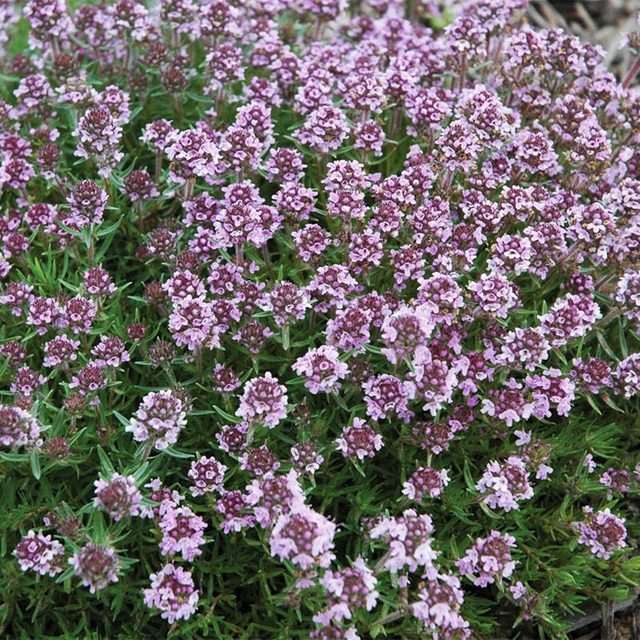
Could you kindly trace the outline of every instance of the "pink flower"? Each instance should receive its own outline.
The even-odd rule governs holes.
[[[90,589],[91,593],[104,589],[111,583],[118,582],[118,575],[120,568],[120,563],[115,551],[112,547],[91,543],[87,543],[70,558],[69,562],[73,567],[75,575],[81,578],[82,584]]]
[[[142,496],[136,486],[136,480],[134,476],[124,476],[116,472],[109,481],[99,479],[94,482],[95,492],[94,507],[102,510],[106,512],[117,522],[125,517],[140,515]]]
[[[314,444],[310,442],[295,444],[291,449],[291,461],[294,468],[298,473],[302,474],[306,473],[312,475],[318,470],[324,461],[323,456],[318,453]]]
[[[339,622],[352,619],[354,613],[359,609],[365,609],[370,612],[376,605],[379,595],[375,588],[377,584],[377,580],[373,572],[366,564],[362,557],[358,557],[353,563],[351,567],[346,567],[339,571],[326,571],[320,581],[325,590],[325,594],[328,599],[328,606],[322,611],[313,617],[315,622],[327,625],[332,621]]]
[[[327,154],[339,148],[348,133],[348,125],[344,113],[335,107],[321,106],[318,109],[309,114],[303,125],[295,134],[300,143],[307,145],[316,151]]]
[[[272,312],[276,323],[280,327],[288,326],[295,320],[300,320],[304,318],[310,305],[310,301],[309,296],[306,291],[293,283],[284,281],[276,284],[268,294],[262,306],[264,309]]]
[[[518,501],[529,499],[533,497],[533,490],[529,482],[528,472],[522,459],[517,456],[511,456],[503,463],[493,461],[488,464],[480,481],[476,484],[476,488],[483,496],[483,502],[493,509],[500,508],[507,512],[519,508]]]
[[[578,541],[582,544],[588,546],[592,554],[597,557],[606,560],[610,558],[614,552],[627,546],[626,539],[627,533],[623,519],[612,514],[608,508],[594,513],[592,508],[585,506],[583,510],[585,517],[585,521],[573,523],[574,528],[580,533]]]
[[[191,617],[196,611],[200,593],[195,589],[191,572],[169,562],[159,572],[150,575],[151,588],[142,590],[146,607],[158,609],[161,613],[161,617],[172,624],[177,620],[185,620]]]
[[[70,208],[70,215],[65,220],[65,224],[73,228],[81,229],[90,224],[99,224],[102,222],[104,213],[108,202],[108,196],[107,192],[92,180],[83,180],[76,185],[67,198],[67,202]]]
[[[165,449],[169,446],[176,443],[180,432],[186,424],[186,413],[182,401],[168,389],[157,392],[151,392],[145,396],[136,413],[125,430],[132,433],[135,440],[139,442],[152,442],[154,447],[159,450]]]
[[[425,495],[431,498],[436,498],[442,495],[444,489],[449,482],[448,474],[446,470],[439,471],[430,467],[419,467],[403,486],[403,493],[410,499],[418,502],[422,501]]]
[[[219,347],[218,330],[216,326],[211,303],[206,301],[203,295],[195,298],[189,296],[175,301],[173,310],[169,318],[169,328],[175,341],[178,346],[185,346],[192,351],[198,350],[208,346]]]
[[[493,583],[498,579],[511,577],[515,568],[516,562],[512,560],[511,549],[516,547],[515,538],[508,534],[501,534],[497,531],[492,531],[487,538],[478,538],[475,544],[467,550],[465,556],[455,563],[461,574],[469,576],[476,586],[483,587]]]
[[[336,392],[340,387],[340,381],[346,377],[349,370],[347,364],[339,360],[339,353],[334,347],[325,345],[318,348],[310,350],[293,364],[292,368],[297,374],[302,376],[306,379],[305,386],[312,394]]]
[[[93,347],[91,352],[95,359],[96,364],[105,367],[117,367],[122,364],[130,361],[130,356],[125,347],[124,343],[120,338],[113,336],[102,336],[99,343]]]
[[[25,446],[29,447],[37,444],[39,441],[41,426],[37,419],[22,408],[0,404],[0,444],[5,447],[10,448]]]
[[[246,383],[244,389],[236,415],[251,423],[260,423],[271,429],[278,425],[287,416],[287,391],[285,386],[280,384],[277,379],[269,371],[262,377],[254,378]]]
[[[122,135],[121,126],[113,116],[107,106],[99,106],[90,109],[79,119],[77,128],[74,132],[74,136],[78,138],[78,143],[75,154],[77,157],[94,160],[99,168],[98,174],[107,179],[111,174],[113,169],[125,155],[118,149]]]
[[[191,129],[183,131],[173,131],[170,138],[171,142],[165,147],[164,151],[171,162],[170,178],[173,183],[184,184],[187,180],[199,177],[206,177],[215,175],[218,168],[220,153],[218,148],[213,141],[204,131]]]
[[[271,532],[269,539],[271,554],[283,560],[288,560],[304,571],[308,570],[315,566],[327,568],[334,557],[333,550],[336,525],[326,518],[309,507],[302,505],[298,505],[288,513],[281,515],[276,522]]]
[[[218,462],[214,457],[203,457],[192,463],[188,475],[191,481],[192,485],[190,489],[192,495],[197,496],[221,490],[225,473],[228,467]]]
[[[292,469],[286,476],[270,474],[261,478],[255,479],[247,488],[246,504],[251,506],[257,522],[264,528],[272,526],[280,515],[288,513],[304,504],[304,495],[298,480],[298,474]]]
[[[381,336],[386,347],[381,350],[392,364],[396,364],[405,358],[410,360],[425,347],[434,328],[435,324],[432,319],[429,307],[425,304],[414,309],[407,307],[401,308],[386,319],[382,325]]]
[[[64,547],[60,542],[53,540],[50,535],[42,535],[31,530],[22,539],[13,552],[19,564],[22,571],[32,570],[41,575],[45,575],[54,576],[62,572],[64,567]]]
[[[411,384],[402,381],[396,377],[388,374],[383,374],[372,377],[362,385],[365,395],[366,412],[369,417],[375,420],[384,419],[390,415],[395,414],[401,419],[408,423],[413,414],[408,408],[408,401],[414,397],[415,389]]]
[[[148,499],[154,502],[158,503],[158,505],[151,507],[144,506],[141,510],[141,514],[145,517],[159,521],[160,517],[167,509],[177,507],[185,498],[177,491],[166,488],[162,483],[158,477],[145,484],[145,488],[151,489]]]
[[[568,294],[556,300],[547,313],[538,318],[543,332],[553,347],[561,347],[571,340],[585,336],[602,315],[598,305],[590,296],[580,296],[572,294]]]
[[[413,615],[418,619],[429,629],[433,631],[434,637],[440,637],[440,631],[443,637],[456,637],[465,638],[469,637],[468,628],[469,624],[460,613],[460,608],[463,602],[464,594],[458,577],[451,575],[441,574],[436,571],[429,571],[426,577],[426,581],[421,583],[418,592],[418,600],[410,605]]]
[[[383,447],[382,435],[378,434],[363,420],[355,417],[352,426],[344,428],[340,437],[335,441],[338,449],[344,457],[356,457],[362,461],[366,457],[373,457],[377,451]]]
[[[478,304],[479,310],[486,314],[497,316],[499,318],[506,318],[509,311],[515,306],[518,301],[518,293],[514,286],[503,276],[496,274],[488,273],[490,274],[482,274],[478,280],[468,285],[468,289],[472,292],[474,301]]]
[[[433,527],[431,518],[427,515],[418,515],[413,509],[406,509],[401,516],[396,518],[384,517],[370,531],[371,539],[383,539],[389,546],[383,566],[394,573],[405,569],[411,572],[417,571],[420,566],[426,569],[431,568],[438,554],[431,546],[432,541]]]
[[[224,517],[223,518],[220,527],[224,533],[238,532],[247,527],[253,527],[255,523],[256,517],[250,511],[250,497],[237,490],[232,491],[224,491],[216,503],[215,511]]]
[[[162,512],[158,525],[162,534],[162,539],[159,545],[161,555],[170,555],[181,554],[184,560],[191,562],[198,556],[202,554],[201,546],[205,543],[203,532],[208,526],[202,517],[196,515],[190,508],[168,505]]]

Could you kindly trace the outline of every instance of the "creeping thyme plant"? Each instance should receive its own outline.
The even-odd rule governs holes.
[[[0,637],[180,639],[563,638],[575,616],[634,597],[639,585],[640,395],[640,102],[635,63],[617,77],[605,68],[605,52],[559,29],[535,30],[525,22],[526,0],[475,0],[444,5],[418,0],[204,0],[88,2],[0,1],[0,503]],[[629,32],[624,45],[640,56],[640,35]]]

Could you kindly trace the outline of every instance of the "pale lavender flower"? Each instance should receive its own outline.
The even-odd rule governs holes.
[[[130,361],[130,356],[126,349],[124,342],[119,338],[115,336],[102,336],[99,343],[92,348],[91,352],[95,359],[95,364],[105,367],[117,367],[125,363]]]
[[[207,457],[205,456],[196,461],[192,462],[188,475],[191,481],[190,491],[192,495],[197,496],[208,493],[221,491],[225,473],[228,468],[223,464],[219,462],[213,457]]]
[[[464,594],[458,577],[448,574],[441,574],[434,570],[430,570],[419,585],[418,600],[410,605],[413,615],[432,631],[434,638],[470,638],[469,624],[460,613],[460,608],[463,602]]]
[[[495,273],[485,273],[480,276],[478,280],[469,284],[468,289],[472,292],[474,301],[478,304],[478,309],[485,314],[494,315],[500,318],[506,318],[509,312],[518,302],[518,292],[512,283],[503,276]]]
[[[394,366],[404,359],[411,359],[425,348],[435,326],[431,316],[430,308],[427,304],[415,308],[403,307],[385,319],[381,329],[381,338],[385,345],[381,351]]]
[[[522,459],[517,456],[510,456],[504,463],[492,461],[488,464],[480,481],[476,485],[476,489],[483,495],[483,502],[493,509],[500,508],[507,512],[519,508],[518,501],[527,500],[533,497],[533,489],[530,484],[527,469]]]
[[[344,620],[351,620],[355,612],[359,609],[370,611],[376,606],[379,594],[376,590],[377,580],[373,572],[366,564],[362,557],[358,557],[353,563],[351,567],[346,567],[338,571],[327,570],[319,581],[325,590],[325,594],[328,599],[328,606],[313,617],[314,622],[327,625],[334,621],[340,622]]]
[[[640,394],[640,354],[636,353],[630,355],[626,358],[618,363],[613,375],[615,383],[625,398],[630,398]]]
[[[35,445],[39,442],[41,426],[37,419],[22,408],[0,404],[0,444],[5,447],[10,448],[25,446],[29,447]]]
[[[145,488],[151,489],[148,499],[159,504],[151,507],[144,506],[141,510],[141,515],[155,520],[159,520],[162,514],[169,508],[175,508],[184,500],[184,496],[175,490],[171,490],[164,486],[159,478],[154,478],[149,483],[145,484]]]
[[[99,224],[102,222],[105,210],[108,203],[108,195],[105,190],[92,180],[83,180],[76,185],[67,197],[67,202],[70,208],[70,215],[64,219],[64,223],[73,228],[81,229],[90,224]]]
[[[352,425],[344,428],[339,438],[335,440],[338,449],[344,457],[357,458],[362,461],[367,457],[373,457],[383,446],[382,436],[378,434],[362,419],[355,417]]]
[[[574,527],[580,534],[578,541],[582,544],[586,545],[594,556],[607,560],[618,550],[627,546],[627,533],[624,519],[614,515],[608,508],[595,512],[591,507],[585,506],[583,510],[585,517],[585,521],[572,523]]]
[[[109,481],[103,479],[99,479],[94,482],[95,490],[95,495],[93,506],[106,512],[117,522],[126,517],[140,515],[141,511],[141,504],[142,496],[136,485],[136,480],[134,476],[124,476],[116,472]]]
[[[317,566],[327,569],[334,557],[333,550],[336,525],[325,517],[307,506],[299,505],[288,513],[281,515],[276,522],[271,532],[269,539],[271,554],[283,560],[288,560],[301,569],[305,571]]]
[[[465,556],[457,561],[456,565],[462,575],[469,576],[476,586],[483,587],[494,583],[497,579],[508,578],[512,575],[517,563],[512,560],[511,549],[516,547],[516,541],[514,537],[508,534],[503,534],[494,530],[485,538],[478,538],[475,544],[466,551]]]
[[[505,335],[503,345],[499,353],[492,358],[495,363],[515,369],[521,367],[531,372],[547,359],[551,347],[540,327],[532,328],[518,328]]]
[[[159,572],[150,575],[151,588],[143,589],[144,602],[147,607],[156,609],[161,612],[161,617],[171,624],[178,620],[185,620],[189,618],[195,613],[199,599],[199,592],[195,588],[191,572],[169,562]]]
[[[194,298],[188,296],[174,302],[174,307],[169,318],[169,328],[175,341],[178,346],[185,346],[192,351],[200,349],[206,346],[219,346],[219,339],[215,325],[212,303],[205,301],[204,296]]]
[[[85,396],[96,393],[107,386],[108,382],[103,367],[95,363],[91,362],[76,373],[72,378],[68,388],[76,389],[78,394]],[[96,397],[93,404],[99,404],[99,401]]]
[[[315,151],[326,154],[339,148],[348,134],[348,124],[344,113],[339,109],[329,106],[322,106],[308,115],[303,125],[295,134],[300,143],[308,146]]]
[[[540,326],[553,347],[561,347],[571,340],[585,336],[592,327],[602,316],[599,306],[590,296],[581,296],[573,294],[568,294],[556,300],[547,313],[539,317]]]
[[[250,507],[247,495],[244,494],[240,491],[236,490],[234,491],[225,491],[216,502],[215,511],[224,517],[223,518],[220,527],[224,533],[238,532],[247,527],[253,527],[255,523],[255,516],[250,511]]]
[[[196,515],[189,507],[175,507],[169,504],[161,514],[158,526],[163,534],[159,546],[162,555],[170,555],[181,554],[185,560],[190,562],[203,553],[201,547],[205,542],[203,532],[208,526],[204,519]]]
[[[257,522],[264,528],[272,526],[281,514],[288,513],[304,504],[304,495],[298,480],[298,474],[292,469],[287,475],[269,475],[261,478],[255,479],[247,487],[246,504],[252,507]]]
[[[370,378],[362,385],[365,395],[366,412],[369,417],[375,420],[380,420],[394,414],[405,422],[409,421],[413,414],[408,408],[408,403],[415,395],[415,388],[410,383],[404,382],[398,378],[389,374],[382,374]]]
[[[60,328],[64,326],[63,314],[63,310],[58,301],[52,298],[35,297],[30,304],[26,323],[36,329],[39,335],[45,335],[50,328]]]
[[[60,542],[53,540],[50,535],[44,535],[30,530],[22,539],[13,552],[19,564],[22,571],[32,570],[41,575],[55,576],[63,571],[64,559],[64,547]]]
[[[319,454],[314,444],[310,442],[306,442],[297,444],[291,447],[291,462],[294,468],[301,474],[306,473],[312,475],[319,469],[324,460],[323,456]]]
[[[414,509],[407,509],[398,518],[384,517],[370,530],[370,537],[375,540],[380,539],[386,542],[389,547],[383,565],[387,569],[393,572],[407,570],[414,573],[421,566],[426,569],[431,568],[438,554],[432,547],[433,522],[428,515],[418,515]]]
[[[118,575],[120,568],[120,562],[113,547],[91,543],[87,543],[68,560],[74,570],[74,574],[80,578],[84,586],[89,587],[91,593],[104,589],[111,583],[118,582]]]
[[[264,376],[251,379],[245,385],[244,389],[236,415],[251,423],[260,423],[269,428],[274,428],[287,416],[287,390],[285,386],[280,384],[277,379],[268,371]]]
[[[172,132],[169,144],[164,149],[167,156],[172,163],[170,173],[170,180],[177,184],[183,184],[188,180],[198,177],[210,177],[216,174],[218,167],[220,153],[218,148],[206,132],[195,129]]]
[[[135,415],[124,430],[133,433],[134,440],[141,442],[151,442],[156,449],[161,450],[165,449],[169,446],[176,443],[180,432],[186,424],[186,412],[182,400],[169,390],[165,390],[157,392],[151,392],[144,397]]]
[[[100,267],[93,267],[86,272],[83,276],[83,286],[87,293],[94,296],[103,296],[113,293],[117,290],[116,287],[107,271]]]
[[[310,300],[307,291],[291,282],[284,281],[276,284],[269,293],[261,306],[265,310],[272,312],[276,323],[280,327],[286,327],[295,320],[300,320],[304,318],[307,310],[310,306]]]
[[[339,352],[332,346],[324,345],[318,348],[309,350],[305,355],[297,359],[291,368],[298,374],[305,378],[305,387],[313,394],[337,392],[341,385],[341,380],[345,378],[349,371],[347,364],[339,360]]]
[[[79,119],[77,128],[73,133],[78,139],[78,144],[75,152],[76,156],[85,159],[94,159],[99,169],[98,174],[107,179],[111,174],[113,169],[125,155],[118,149],[122,136],[122,127],[113,116],[107,106],[99,106],[90,109]]]
[[[403,494],[407,496],[410,500],[414,500],[418,502],[422,501],[425,495],[431,498],[436,498],[442,495],[449,481],[447,470],[437,470],[430,467],[419,467],[403,486]]]

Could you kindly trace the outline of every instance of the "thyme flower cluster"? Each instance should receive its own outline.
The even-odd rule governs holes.
[[[499,638],[506,625],[528,637],[564,637],[569,615],[591,608],[594,593],[622,601],[640,580],[636,544],[640,531],[631,506],[640,489],[637,416],[640,391],[640,27],[623,38],[633,64],[615,75],[605,51],[558,28],[536,29],[527,22],[527,0],[374,0],[362,3],[339,0],[182,0],[83,2],[28,0],[0,5],[0,443],[2,562],[0,635],[11,637],[237,637],[347,639],[374,637]]]

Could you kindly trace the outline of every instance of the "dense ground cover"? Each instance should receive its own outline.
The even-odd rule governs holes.
[[[1,531],[0,636],[15,638],[414,638],[561,638],[569,618],[601,602],[625,600],[639,588],[638,534],[640,356],[637,352],[640,314],[640,95],[633,83],[638,64],[619,80],[602,66],[603,51],[559,30],[533,31],[523,20],[524,3],[484,0],[441,10],[436,3],[383,1],[344,5],[335,0],[164,1],[153,8],[128,0],[106,5],[33,0],[23,5],[0,3],[0,43],[6,50],[0,84],[0,425]],[[638,36],[630,33],[625,46],[639,48]]]

